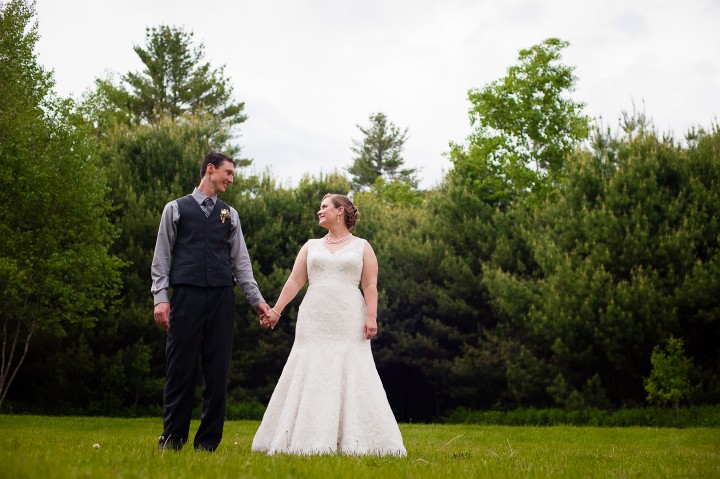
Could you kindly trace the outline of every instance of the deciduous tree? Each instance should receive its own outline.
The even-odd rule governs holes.
[[[541,43],[520,51],[517,64],[508,68],[506,76],[482,88],[470,90],[468,97],[471,103],[470,120],[475,129],[469,138],[467,148],[455,145],[452,152],[454,167],[467,183],[500,199],[506,199],[507,194],[521,194],[526,191],[544,187],[562,174],[565,156],[588,136],[588,119],[582,112],[584,105],[570,98],[575,85],[572,67],[562,64],[561,51],[570,44],[555,38],[550,38]]]
[[[691,362],[685,355],[682,339],[671,336],[667,341],[665,348],[654,347],[651,357],[652,369],[649,376],[645,381],[645,389],[648,394],[648,401],[661,404],[672,403],[679,416],[679,401],[688,397],[692,390],[689,377]]]
[[[120,261],[108,252],[115,232],[106,215],[110,210],[103,166],[95,153],[87,127],[74,113],[74,103],[54,97],[52,75],[39,64],[34,49],[38,38],[34,3],[23,0],[13,0],[0,6],[0,319],[2,323],[2,362],[0,366],[0,407],[3,402],[24,361],[33,338],[39,331],[61,336],[70,323],[93,324],[99,312],[106,310],[118,286]]]

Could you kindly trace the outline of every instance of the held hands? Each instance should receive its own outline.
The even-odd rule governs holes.
[[[364,330],[364,338],[367,340],[373,339],[377,334],[378,330],[376,318],[368,316],[365,323]]]
[[[266,316],[270,311],[270,306],[266,303],[264,302],[259,304],[256,310],[258,317],[262,320],[264,316]]]
[[[260,325],[261,325],[270,329],[274,329],[275,325],[276,325],[280,318],[280,314],[275,310],[265,303],[262,303],[258,308],[258,313],[260,320]],[[262,314],[260,310],[263,305],[265,307],[262,312]]]

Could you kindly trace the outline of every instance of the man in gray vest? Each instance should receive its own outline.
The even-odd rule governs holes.
[[[167,331],[166,356],[166,376],[164,394],[164,429],[159,442],[160,449],[181,449],[188,439],[198,358],[201,358],[203,382],[201,422],[194,439],[195,449],[214,451],[222,439],[233,334],[235,305],[233,286],[236,282],[242,289],[246,298],[261,318],[269,312],[269,307],[263,298],[253,276],[252,267],[237,211],[216,197],[234,181],[235,161],[220,152],[210,152],[204,157],[200,171],[201,183],[191,194],[168,203],[162,213],[152,265],[152,293],[154,297],[154,318],[156,323]],[[171,299],[167,295],[170,285],[173,289]]]

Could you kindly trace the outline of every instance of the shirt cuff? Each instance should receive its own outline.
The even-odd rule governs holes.
[[[259,294],[259,298],[253,298],[253,301],[250,301],[250,303],[253,309],[256,310],[257,310],[258,306],[263,303],[267,303],[267,301],[260,295]]]
[[[169,302],[168,290],[166,288],[158,291],[154,294],[154,305],[156,305],[163,302]]]

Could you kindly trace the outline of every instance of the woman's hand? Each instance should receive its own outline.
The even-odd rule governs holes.
[[[372,339],[376,336],[378,331],[377,322],[376,318],[368,316],[365,323],[364,330],[364,338],[368,340]]]
[[[260,324],[270,329],[274,329],[275,325],[276,325],[280,318],[280,314],[273,308],[269,308],[268,313],[261,317]]]

